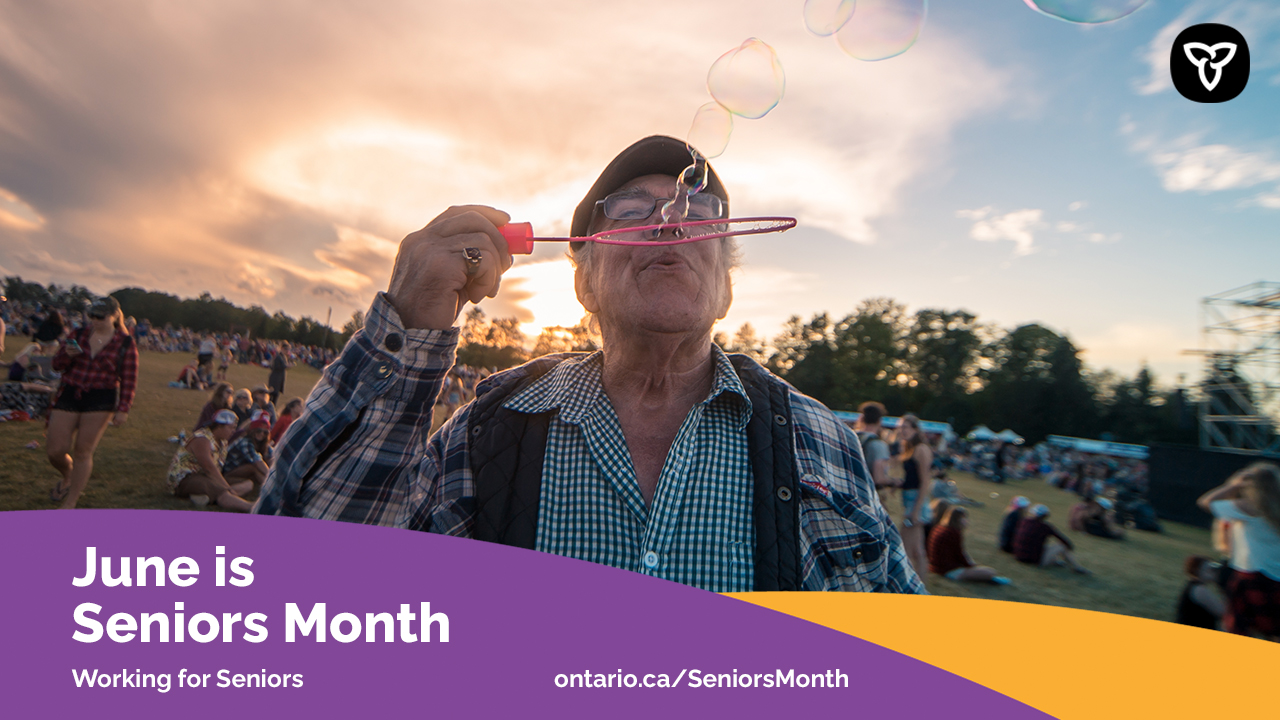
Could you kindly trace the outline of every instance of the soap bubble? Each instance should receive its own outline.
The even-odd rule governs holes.
[[[1127,16],[1145,4],[1148,0],[1023,0],[1028,6],[1043,13],[1069,22],[1091,24],[1109,22]]]
[[[807,29],[816,35],[825,37],[834,34],[844,26],[855,13],[856,0],[806,0],[804,7],[804,19]]]
[[[677,179],[677,189],[673,198],[665,202],[661,210],[662,223],[667,224],[684,222],[687,216],[690,196],[704,189],[709,179],[707,157],[701,153],[695,147],[689,146],[692,161],[691,165],[685,168]],[[727,144],[727,135],[725,140]]]
[[[918,37],[924,22],[927,10],[927,0],[859,0],[853,17],[837,34],[837,41],[845,52],[855,58],[866,61],[875,61],[890,58],[903,53],[913,45]]]
[[[719,157],[726,149],[733,127],[733,114],[716,102],[707,102],[697,110],[687,138],[688,144],[700,151],[707,158]]]
[[[999,493],[997,492],[992,492],[988,495],[991,499],[995,499],[999,497]]]
[[[737,48],[726,53],[716,60],[708,73],[707,86],[714,99],[731,113],[750,119],[757,119],[764,116],[781,101],[785,87],[785,74],[773,48],[756,38],[748,38]]]

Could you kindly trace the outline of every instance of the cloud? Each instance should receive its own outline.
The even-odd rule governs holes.
[[[1131,151],[1144,155],[1159,174],[1163,188],[1172,193],[1195,192],[1202,194],[1247,189],[1280,181],[1280,160],[1276,160],[1271,152],[1264,149],[1248,150],[1221,143],[1202,144],[1200,133],[1187,134],[1169,143],[1150,133],[1141,133],[1134,122],[1127,117],[1122,119],[1120,133],[1129,138]],[[1252,197],[1241,201],[1240,205],[1279,209],[1280,183]]]
[[[1059,233],[1076,234],[1089,242],[1097,244],[1118,242],[1122,237],[1121,233],[1116,233],[1109,235],[1101,232],[1091,231],[1089,224],[1084,224],[1067,221],[1059,221],[1053,226]]]
[[[43,227],[46,222],[44,218],[29,205],[16,195],[0,186],[0,224],[19,230],[33,230]]]
[[[37,4],[5,3],[0,24],[0,185],[13,201],[0,201],[0,252],[8,269],[34,280],[101,284],[116,276],[183,296],[209,291],[235,301],[321,316],[332,302],[343,315],[368,303],[389,274],[394,242],[452,204],[482,202],[501,207],[544,233],[562,233],[579,198],[616,151],[648,133],[683,135],[706,96],[705,73],[719,55],[765,28],[788,73],[787,97],[762,121],[741,121],[717,169],[733,193],[735,214],[787,214],[855,241],[874,241],[876,220],[896,212],[910,182],[945,165],[949,137],[961,122],[999,107],[1010,96],[1011,72],[992,66],[940,25],[902,57],[872,65],[855,61],[804,31],[798,7],[761,2],[749,12],[725,13],[722,5],[654,2],[638,13],[607,3],[326,3],[321,10],[301,5],[228,0],[216,3],[153,3],[124,1],[106,6],[89,3],[49,10]],[[49,263],[23,250],[28,239],[69,264]],[[92,261],[105,272],[89,275]]]
[[[1082,209],[1086,207],[1087,203],[1084,201],[1076,201],[1069,204],[1068,209],[1074,212]]]
[[[1280,179],[1280,162],[1273,161],[1267,154],[1245,152],[1224,144],[1214,144],[1151,153],[1150,160],[1160,171],[1164,188],[1172,192],[1196,191],[1203,193],[1250,187],[1263,183]]]
[[[1022,256],[1027,255],[1034,251],[1034,231],[1045,228],[1048,224],[1042,221],[1043,211],[1039,209],[1022,209],[1003,214],[995,214],[992,207],[989,206],[974,210],[957,210],[957,217],[975,220],[970,232],[970,237],[977,240],[988,242],[1007,240],[1015,242],[1015,255]]]

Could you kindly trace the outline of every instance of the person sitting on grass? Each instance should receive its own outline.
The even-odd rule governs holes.
[[[952,504],[949,500],[941,497],[936,497],[929,502],[928,511],[930,521],[924,525],[924,534],[926,541],[926,547],[932,531],[942,520]]]
[[[236,415],[228,410],[221,410],[215,414],[211,425],[197,430],[185,444],[180,446],[172,461],[168,472],[167,481],[170,491],[179,498],[189,498],[196,506],[201,507],[211,502],[223,508],[248,513],[253,505],[240,497],[254,488],[254,483],[247,479],[231,485],[223,475],[221,469],[227,454],[229,440],[236,428]]]
[[[930,572],[944,576],[952,581],[967,582],[986,582],[998,584],[1010,584],[1010,579],[1001,576],[991,567],[976,565],[968,554],[964,547],[963,534],[968,526],[968,512],[963,506],[952,506],[947,509],[946,514],[935,526],[929,536],[927,549]]]
[[[278,413],[275,406],[270,400],[271,390],[265,385],[259,385],[252,389],[253,411],[265,411],[269,417],[273,426],[278,418]]]
[[[245,427],[251,421],[254,409],[252,396],[250,392],[246,387],[234,392],[232,405],[229,409],[237,416],[237,427]]]
[[[227,410],[231,409],[234,387],[228,382],[219,382],[214,387],[210,394],[209,400],[203,408],[195,424],[193,429],[197,430],[210,424],[214,415],[220,410]]]
[[[273,445],[278,442],[294,419],[300,416],[303,410],[304,404],[303,398],[295,397],[288,402],[283,409],[280,416],[273,426],[270,432],[270,440]]]
[[[1070,514],[1069,526],[1072,530],[1085,532],[1091,535],[1116,540],[1125,538],[1125,530],[1114,522],[1110,512],[1114,506],[1110,499],[1098,496],[1093,496],[1073,507]]]
[[[252,481],[255,487],[260,487],[268,472],[271,459],[271,448],[268,436],[271,424],[264,411],[256,411],[245,432],[231,442],[222,466],[223,475],[230,482],[246,479]]]
[[[190,389],[205,389],[206,387],[201,378],[198,360],[193,359],[190,363],[183,367],[180,372],[176,382],[178,387]]]
[[[33,360],[45,353],[45,348],[42,344],[33,342],[29,344],[15,356],[8,368],[8,380],[12,382],[31,382],[42,376],[41,366]]]
[[[1024,563],[1038,565],[1043,568],[1064,565],[1071,567],[1074,572],[1087,575],[1092,573],[1077,562],[1072,552],[1074,546],[1071,541],[1046,520],[1051,510],[1043,504],[1037,504],[1030,510],[1030,516],[1019,521],[1014,542],[1014,555],[1017,560]],[[1057,538],[1061,544],[1050,544],[1046,541],[1051,537]]]
[[[1001,550],[1008,553],[1013,553],[1015,536],[1019,524],[1025,517],[1025,510],[1031,504],[1028,498],[1021,496],[1015,496],[1010,503],[1002,520],[998,538]]]
[[[1222,565],[1208,557],[1197,555],[1191,555],[1186,558],[1184,567],[1188,580],[1180,596],[1176,610],[1175,623],[1215,630],[1226,611],[1226,602],[1217,584]]]

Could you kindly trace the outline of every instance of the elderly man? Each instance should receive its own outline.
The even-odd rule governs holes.
[[[365,322],[310,396],[304,413],[285,435],[256,511],[399,526],[508,544],[602,563],[715,591],[798,590],[924,591],[906,559],[898,533],[879,503],[855,436],[823,406],[798,392],[744,356],[727,356],[711,342],[711,327],[730,307],[736,247],[731,239],[652,247],[573,243],[578,300],[599,322],[603,349],[597,353],[549,356],[486,379],[476,396],[428,440],[432,406],[453,361],[458,332],[452,325],[465,304],[495,296],[512,259],[498,228],[510,218],[487,206],[453,207],[402,241],[388,292],[375,299]],[[691,159],[683,141],[651,136],[625,150],[609,164],[573,214],[572,236],[660,222],[661,205],[678,191],[676,179]],[[728,194],[710,167],[707,187],[689,202],[690,220],[728,217]]]

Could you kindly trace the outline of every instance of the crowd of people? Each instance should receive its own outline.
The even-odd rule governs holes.
[[[998,549],[1017,562],[1037,568],[1064,567],[1082,575],[1094,574],[1081,563],[1072,532],[1120,542],[1132,528],[1159,531],[1154,512],[1144,500],[1148,479],[1147,463],[1139,459],[1109,456],[1047,445],[1024,448],[1001,442],[959,442],[949,448],[941,437],[922,437],[919,419],[906,414],[895,433],[882,427],[884,408],[877,403],[864,403],[856,430],[869,468],[883,497],[901,495],[901,528],[908,555],[921,577],[940,576],[955,582],[1010,583],[993,568],[975,561],[964,543],[970,515],[965,505],[981,505],[947,489],[946,468],[955,467],[994,482],[1040,479],[1051,486],[1080,496],[1068,513],[1066,533],[1051,522],[1051,508],[1020,495],[1011,499],[1003,514],[997,536]],[[1213,539],[1219,558],[1195,554],[1185,559],[1186,584],[1176,603],[1175,622],[1280,641],[1280,466],[1261,461],[1246,468],[1200,498],[1197,504],[1214,516]]]
[[[250,506],[241,496],[262,484],[270,467],[271,448],[303,410],[303,398],[293,398],[277,413],[276,404],[284,389],[287,369],[300,362],[319,366],[334,356],[317,348],[284,342],[253,340],[236,333],[216,334],[169,326],[158,328],[125,316],[114,297],[98,298],[83,313],[36,303],[0,302],[0,334],[23,345],[7,366],[7,381],[0,385],[0,420],[45,420],[47,458],[61,478],[48,495],[63,508],[74,508],[91,476],[95,451],[107,427],[126,423],[137,387],[139,351],[193,353],[193,359],[170,385],[211,391],[209,399],[190,431],[172,439],[180,443],[168,473],[169,488],[174,494],[246,512]],[[249,362],[270,369],[266,383],[237,391],[225,380],[230,365]]]
[[[189,431],[180,432],[165,482],[171,494],[194,502],[247,513],[254,507],[249,497],[266,482],[277,446],[305,408],[298,396],[277,408],[286,369],[296,362],[311,362],[322,356],[290,343],[246,342],[238,336],[151,329],[130,323],[113,298],[102,298],[69,321],[63,312],[6,313],[11,334],[31,337],[9,364],[3,413],[48,417],[47,456],[60,478],[49,494],[62,508],[74,508],[92,473],[94,452],[107,427],[126,423],[137,384],[138,350],[195,352],[195,358],[183,372],[183,385],[208,390],[210,396]],[[905,414],[894,431],[883,428],[884,407],[874,402],[863,404],[856,432],[871,478],[888,506],[900,509],[899,527],[907,559],[922,581],[934,576],[955,582],[1009,584],[1011,580],[972,556],[966,540],[971,508],[983,505],[962,495],[947,477],[947,468],[957,468],[996,482],[1035,479],[1080,497],[1067,514],[1066,532],[1050,522],[1051,508],[1020,495],[1010,500],[999,525],[997,548],[1019,563],[1044,570],[1061,566],[1087,576],[1071,532],[1120,541],[1142,515],[1120,513],[1126,497],[1143,496],[1148,484],[1147,466],[1142,460],[1104,456],[1042,444],[1024,449],[1008,443],[948,442],[925,432],[918,417]],[[1200,498],[1199,505],[1214,516],[1214,537],[1219,559],[1200,554],[1188,557],[1184,568],[1187,582],[1177,602],[1177,622],[1280,641],[1280,467],[1257,462]],[[441,423],[476,398],[476,386],[491,371],[459,365],[449,370],[435,403]],[[238,389],[225,380],[228,366],[245,360],[272,369],[267,383]]]
[[[275,446],[293,421],[303,413],[304,401],[299,396],[290,400],[278,412],[269,387],[264,385],[236,390],[229,382],[221,381],[214,385],[189,434],[185,430],[175,438],[179,446],[171,462],[167,477],[168,488],[176,497],[188,498],[197,506],[212,504],[231,510],[248,512],[253,505],[244,497],[261,486],[269,471]]]

